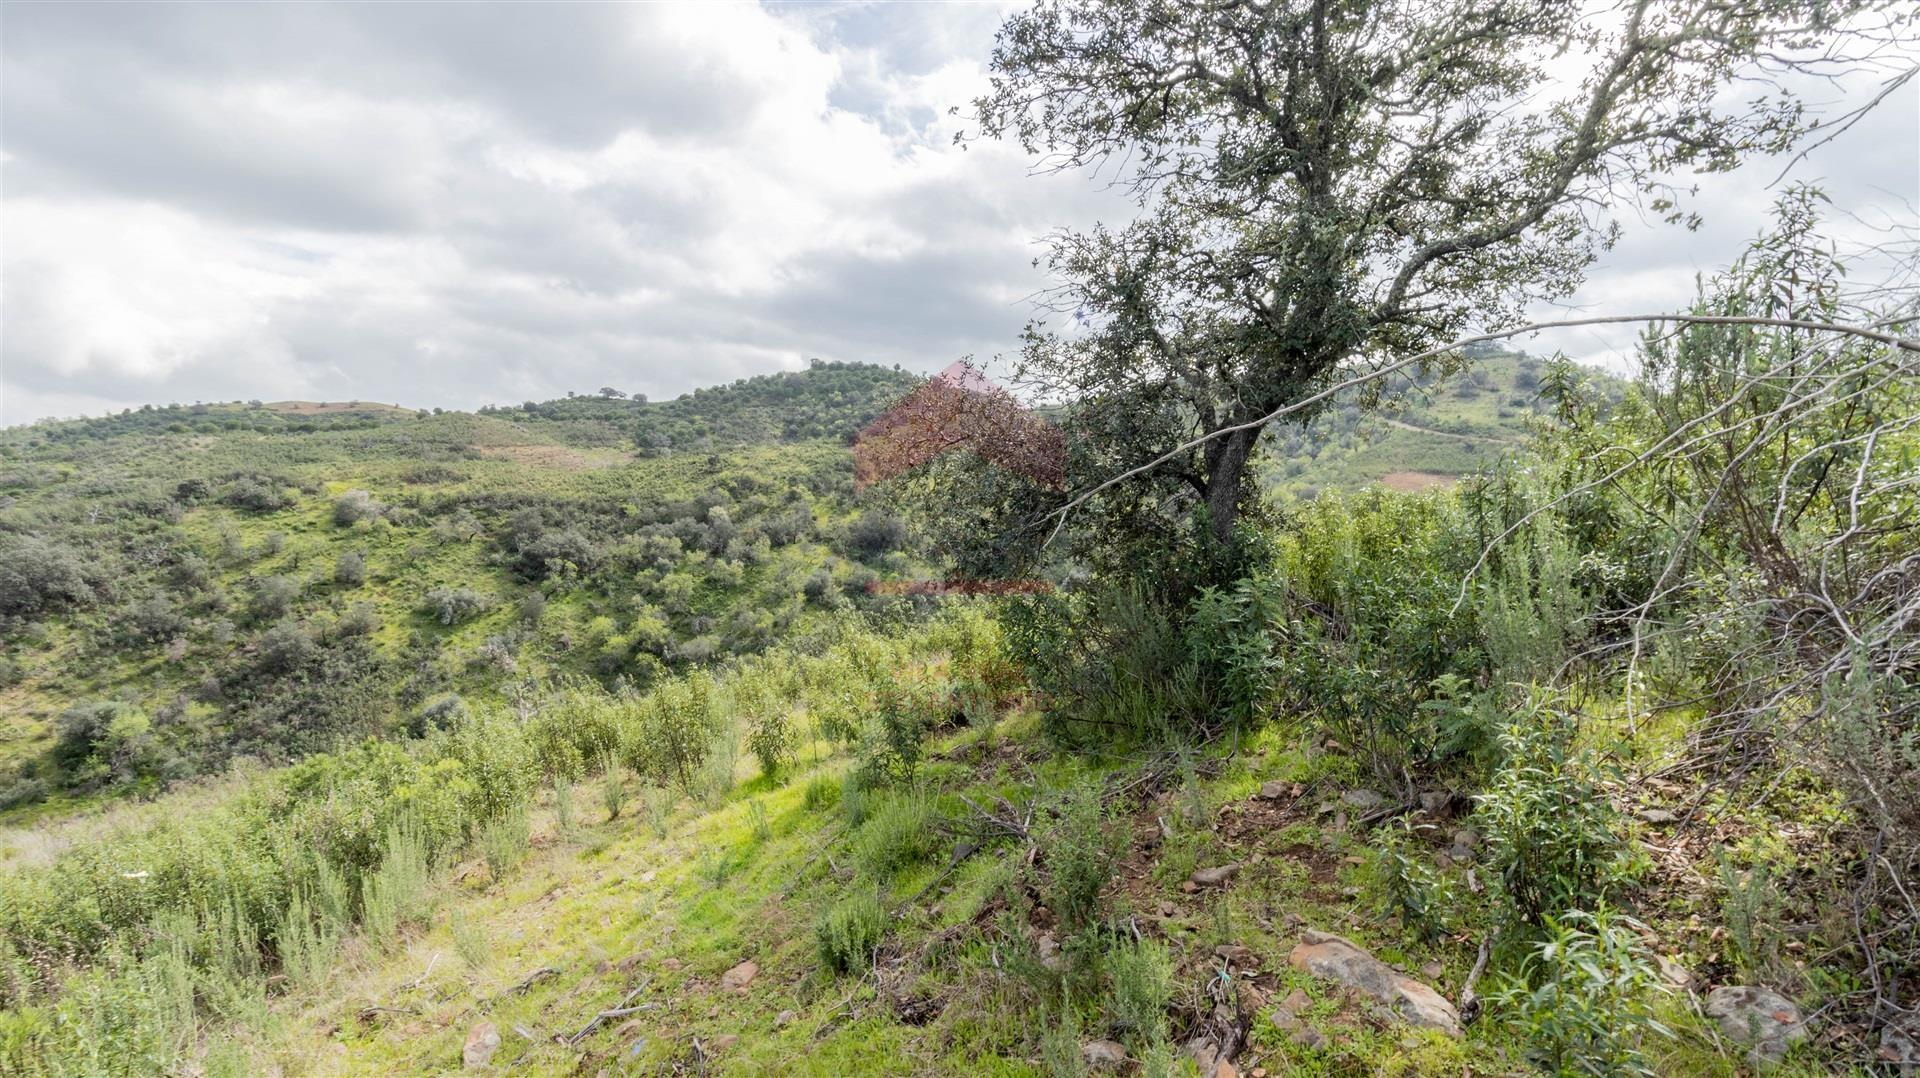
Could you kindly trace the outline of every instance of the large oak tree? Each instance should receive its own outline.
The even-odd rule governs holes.
[[[1885,26],[1869,4],[1746,0],[1651,0],[1607,5],[1525,0],[1046,0],[1004,23],[993,55],[991,91],[975,102],[975,137],[1015,139],[1049,169],[1084,169],[1133,189],[1141,212],[1131,224],[1053,235],[1046,260],[1061,282],[1047,306],[1071,317],[1030,326],[1016,376],[1025,384],[1068,402],[1075,479],[1102,479],[1198,434],[1253,421],[1362,367],[1444,344],[1471,328],[1511,324],[1531,302],[1567,295],[1618,230],[1612,216],[1625,205],[1685,224],[1692,219],[1672,176],[1729,169],[1751,155],[1787,150],[1815,124],[1791,89],[1793,75],[1839,56],[1864,20]],[[1168,462],[1084,509],[1106,544],[1122,534],[1181,533],[1198,547],[1226,551],[1249,495],[1259,427],[1246,427]]]

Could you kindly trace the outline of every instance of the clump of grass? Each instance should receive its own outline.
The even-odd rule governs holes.
[[[733,851],[714,848],[710,847],[702,852],[696,864],[696,873],[709,887],[717,889],[739,868],[742,860]]]
[[[643,798],[643,806],[649,826],[658,838],[664,839],[670,831],[673,800],[672,793],[663,787],[647,790]]]
[[[758,799],[748,802],[747,811],[752,833],[756,841],[763,843],[771,839],[772,831],[769,817],[763,804]]]
[[[885,934],[887,916],[876,893],[863,888],[822,911],[815,928],[817,950],[822,964],[836,975],[866,968],[872,961],[874,953]]]
[[[841,798],[841,785],[828,775],[816,774],[808,782],[804,790],[803,805],[808,812],[820,811],[833,807],[839,803]]]

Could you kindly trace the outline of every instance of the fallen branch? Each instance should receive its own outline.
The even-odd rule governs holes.
[[[657,1008],[658,1004],[633,1005],[633,1000],[646,990],[649,982],[643,982],[628,993],[619,1006],[599,1012],[578,1031],[570,1036],[562,1037],[556,1036],[557,1041],[570,1047],[576,1045],[590,1035],[606,1020]]]
[[[1480,943],[1476,960],[1465,981],[1460,995],[1458,1010],[1463,1024],[1470,1024],[1477,1019],[1482,1009],[1481,1001],[1475,991],[1476,983],[1483,973],[1490,957],[1492,942],[1489,937]]]

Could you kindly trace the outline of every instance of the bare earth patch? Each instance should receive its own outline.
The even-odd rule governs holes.
[[[1410,492],[1452,487],[1458,482],[1458,476],[1448,474],[1408,470],[1389,472],[1381,477],[1380,484],[1395,491]]]

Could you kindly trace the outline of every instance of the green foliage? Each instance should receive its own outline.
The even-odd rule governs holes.
[[[496,601],[494,597],[466,587],[454,588],[441,588],[428,592],[423,601],[424,609],[443,625],[451,626],[472,619],[492,608]]]
[[[917,788],[902,791],[876,794],[865,810],[864,819],[854,839],[855,851],[861,867],[878,880],[887,880],[901,870],[924,862],[938,850],[939,838],[936,826],[940,816],[933,799]]]
[[[1176,972],[1172,957],[1165,945],[1153,939],[1119,945],[1110,952],[1105,962],[1109,983],[1105,1012],[1109,1030],[1140,1052],[1167,1041],[1169,1034],[1168,1012],[1172,999]]]
[[[874,953],[886,934],[887,915],[876,892],[868,888],[858,889],[822,911],[815,923],[816,948],[822,965],[836,974],[864,970],[871,964]]]
[[[1643,1041],[1650,1035],[1666,1037],[1672,1034],[1656,1017],[1656,1001],[1666,990],[1657,968],[1639,937],[1640,923],[1601,906],[1591,914],[1574,909],[1546,922],[1547,937],[1529,956],[1519,974],[1506,977],[1488,997],[1511,1018],[1534,1060],[1553,1074],[1596,1075],[1650,1075],[1659,1073],[1643,1052]]]
[[[1390,910],[1398,917],[1403,927],[1423,941],[1432,941],[1440,937],[1454,923],[1461,898],[1448,878],[1438,871],[1418,847],[1413,834],[1414,825],[1404,819],[1379,827],[1374,837],[1376,881]]]
[[[877,677],[871,696],[872,713],[863,735],[861,773],[863,782],[873,786],[908,783],[914,779],[923,751],[923,742],[932,725],[933,702],[925,686],[916,682],[903,682],[888,672]]]
[[[803,807],[810,812],[819,812],[835,807],[839,802],[841,794],[841,783],[826,774],[815,774],[806,784],[803,795]]]
[[[411,820],[403,818],[391,826],[387,834],[381,862],[377,870],[362,880],[360,896],[361,920],[368,936],[377,943],[392,943],[403,927],[421,921],[429,910],[432,897],[430,853],[423,834]]]
[[[1565,911],[1595,908],[1624,877],[1626,852],[1623,823],[1598,786],[1599,765],[1592,753],[1574,747],[1574,717],[1537,703],[1514,714],[1500,735],[1506,759],[1493,778],[1474,817],[1487,838],[1490,868],[1511,914],[1527,924],[1542,924]]]
[[[1077,930],[1094,924],[1104,911],[1103,894],[1116,870],[1125,837],[1110,822],[1097,784],[1074,786],[1062,794],[1053,808],[1053,818],[1039,845],[1045,860],[1045,877],[1042,892],[1048,906],[1068,929]]]
[[[527,855],[530,838],[530,824],[526,810],[524,806],[486,822],[480,829],[479,846],[489,870],[490,878],[498,882]]]

